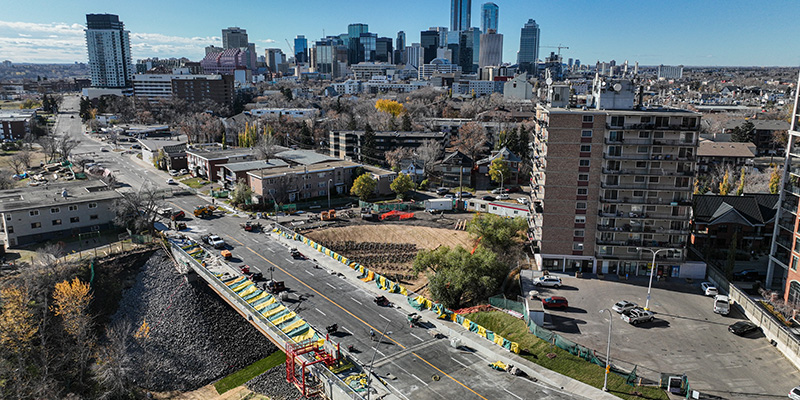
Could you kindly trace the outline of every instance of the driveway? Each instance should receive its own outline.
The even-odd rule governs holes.
[[[762,334],[746,337],[736,336],[727,331],[729,324],[746,319],[736,306],[727,317],[713,313],[713,298],[702,295],[698,281],[692,284],[673,279],[668,282],[653,282],[653,286],[650,308],[655,314],[654,322],[635,326],[625,323],[617,313],[613,313],[611,355],[611,361],[629,371],[636,364],[638,374],[650,380],[659,380],[659,372],[679,375],[686,374],[692,389],[728,399],[766,399],[785,398],[789,390],[800,383],[800,373]],[[606,349],[608,329],[608,313],[599,310],[612,307],[616,301],[627,300],[645,306],[648,282],[646,278],[638,278],[628,281],[591,279],[562,276],[564,286],[558,289],[539,288],[542,297],[557,295],[566,297],[571,305],[567,310],[548,310],[545,319],[545,326],[570,340],[603,353]]]

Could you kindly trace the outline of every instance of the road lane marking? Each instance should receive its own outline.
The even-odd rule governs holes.
[[[362,305],[364,304],[352,297],[350,297],[351,299],[352,300],[360,305]]]
[[[512,392],[506,389],[507,388],[502,388],[503,390],[511,395],[516,398],[520,400],[524,400],[523,398],[518,396]]]
[[[304,272],[312,276],[314,276],[310,271],[306,270],[304,270]]]
[[[344,330],[346,332],[351,335],[352,335],[352,332],[347,329],[344,327],[340,327],[340,329]]]
[[[412,336],[421,341],[425,341],[423,339],[412,333],[408,333]]]
[[[414,374],[413,373],[409,373],[410,375],[419,381],[426,386],[428,386],[428,383],[424,381],[418,377]]]
[[[247,249],[295,280],[299,283],[342,310],[349,315],[363,324],[374,330],[378,330],[378,328],[374,327],[365,321],[331,299],[296,277],[284,269],[247,246]],[[411,353],[422,361],[430,366],[442,375],[447,377],[483,400],[489,400],[466,385],[432,364],[414,352]],[[406,347],[394,339],[390,336],[385,336],[385,338],[394,343],[404,350]],[[348,331],[351,335],[353,333]]]
[[[385,357],[386,355],[379,350],[377,349],[375,349],[376,352],[382,356]]]
[[[275,250],[269,247],[267,247],[267,250],[274,253],[276,252]]]
[[[450,358],[455,362],[459,364],[465,368],[469,369],[469,366],[463,363],[452,357]]]
[[[388,318],[380,314],[378,314],[378,316],[386,320],[387,321],[391,322],[392,321]]]
[[[291,260],[286,259],[288,260],[286,261],[292,264],[295,264],[295,262]]]
[[[329,283],[325,282],[326,285],[334,289],[338,290],[337,288]]]
[[[315,308],[315,310],[324,316],[326,316],[326,314],[317,308]]]
[[[413,377],[419,381],[426,386],[428,386],[428,383],[424,381],[414,374],[405,369],[401,367],[397,364],[393,362],[392,364],[407,374]]]

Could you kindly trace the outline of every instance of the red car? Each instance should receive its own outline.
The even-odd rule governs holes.
[[[569,307],[567,299],[563,297],[559,296],[547,297],[549,298],[542,299],[543,306],[546,308],[558,308],[565,309]]]

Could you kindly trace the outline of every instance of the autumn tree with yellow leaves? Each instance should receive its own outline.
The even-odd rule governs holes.
[[[77,277],[70,281],[64,281],[56,283],[52,294],[53,302],[51,309],[55,316],[60,317],[65,331],[74,341],[72,351],[78,370],[78,382],[83,383],[84,374],[87,369],[89,360],[94,346],[94,337],[92,329],[93,319],[89,311],[89,306],[93,298],[89,284],[82,282]]]

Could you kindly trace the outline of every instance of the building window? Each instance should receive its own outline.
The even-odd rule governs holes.
[[[89,203],[88,206],[89,209],[96,208],[97,208],[97,203]]]
[[[96,215],[90,215],[90,220],[97,220],[99,218],[98,215],[94,214]]]
[[[586,167],[590,166],[590,160],[588,159],[582,159],[579,161],[579,165],[582,167]]]
[[[634,176],[634,182],[637,183],[644,183],[646,179],[646,177],[644,176]]]
[[[588,188],[578,188],[577,191],[577,195],[582,196],[588,195]]]
[[[637,248],[633,247],[628,247],[627,249],[627,253],[638,253],[638,252]]]
[[[37,216],[39,215],[39,211],[37,210],[31,210],[29,213],[30,216]]]
[[[587,123],[592,123],[594,119],[594,116],[592,115],[584,115],[582,118],[582,122]]]
[[[647,146],[638,146],[637,149],[637,153],[643,154],[644,153],[648,153],[649,149],[649,147]]]
[[[36,223],[32,223],[31,226],[32,229],[36,229],[41,228],[41,223],[39,222],[34,222]]]
[[[56,220],[52,220],[52,224],[53,226],[57,226],[62,224],[62,220],[60,219],[54,219]]]
[[[50,209],[51,214],[59,213],[60,212],[60,208],[59,207],[55,207]]]
[[[797,271],[798,260],[798,256],[794,256],[794,254],[792,257],[791,268],[793,271]]]
[[[658,146],[654,146],[653,148],[652,146],[652,153],[655,154],[661,154],[662,152],[662,147]]]
[[[587,221],[586,220],[585,216],[575,216],[575,223],[578,224],[583,224]]]
[[[614,127],[620,127],[624,126],[624,122],[625,118],[624,116],[612,116],[611,118],[610,125]]]
[[[585,231],[583,230],[575,230],[574,233],[574,237],[584,237],[585,233]]]
[[[76,211],[78,210],[78,206],[76,205],[70,205],[68,209],[70,210],[68,211]]]
[[[573,242],[573,250],[578,251],[582,251],[584,247],[584,244],[581,242]]]
[[[633,197],[643,197],[644,195],[644,191],[633,191]]]
[[[650,137],[650,132],[646,131],[641,131],[638,133],[638,137],[642,139],[646,139]]]
[[[582,130],[581,133],[581,137],[592,137],[592,130]]]
[[[12,220],[12,216],[9,212],[7,215],[6,213],[6,219],[7,221],[11,221]]]
[[[636,168],[647,168],[647,162],[645,161],[640,161],[636,162]]]
[[[589,179],[589,178],[588,174],[579,174],[578,179],[580,181],[588,181]]]
[[[7,233],[13,233],[14,231],[13,226],[7,226],[6,229],[7,229]]]
[[[657,176],[653,176],[649,177],[649,183],[659,183],[659,177]]]
[[[79,218],[80,217],[71,217],[70,219],[70,223],[78,223],[80,221]]]
[[[587,203],[585,202],[577,202],[576,205],[576,209],[581,210],[585,210],[587,207]]]
[[[591,150],[591,145],[581,145],[580,148],[580,152],[590,152]]]

